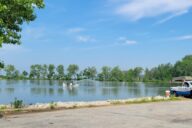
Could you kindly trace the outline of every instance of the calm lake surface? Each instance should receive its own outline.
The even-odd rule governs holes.
[[[79,87],[73,88],[71,88],[63,87],[63,81],[46,81],[40,80],[42,81],[28,80],[17,81],[13,80],[0,80],[0,104],[8,104],[13,101],[15,97],[24,101],[25,104],[38,103],[48,103],[54,101],[54,102],[59,101],[65,102],[74,101],[96,101],[100,100],[119,99],[123,99],[143,97],[150,96],[164,95],[165,90],[169,89],[170,85],[168,84],[146,83],[136,83],[114,82],[101,82],[88,80],[78,81]]]

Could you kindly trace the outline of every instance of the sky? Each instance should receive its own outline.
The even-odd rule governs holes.
[[[150,68],[163,63],[170,63],[174,64],[176,61],[180,60],[186,55],[192,54],[192,28],[191,24],[192,20],[192,0],[45,0],[46,7],[41,10],[36,10],[37,19],[29,24],[24,24],[22,27],[22,44],[18,46],[14,45],[4,45],[0,50],[1,59],[7,64],[14,64],[19,69],[29,69],[30,65],[35,64],[62,64],[66,67],[70,64],[78,64],[81,69],[90,66],[95,66],[99,68],[106,65],[111,67],[118,66],[124,69],[133,68],[139,66],[146,68]]]

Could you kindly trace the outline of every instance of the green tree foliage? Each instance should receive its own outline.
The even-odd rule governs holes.
[[[86,78],[90,79],[94,79],[96,77],[97,71],[95,67],[89,67],[85,69],[84,68],[83,74]]]
[[[134,70],[132,69],[129,70],[124,72],[125,75],[124,80],[128,82],[133,82],[135,78],[134,77]]]
[[[41,65],[37,64],[36,65],[32,65],[30,68],[30,76],[28,76],[32,79],[40,79],[41,77],[41,68],[42,70]]]
[[[41,77],[42,79],[46,79],[48,74],[48,69],[46,68],[48,68],[46,64],[45,64],[41,66]]]
[[[48,67],[48,77],[47,75],[48,79],[53,79],[55,74],[55,66],[52,64],[51,63]]]
[[[20,77],[20,75],[19,70],[15,70],[13,73],[13,78],[15,79],[19,79]]]
[[[102,70],[100,74],[98,75],[99,79],[99,80],[104,81],[109,81],[110,77],[111,68],[107,66],[103,66],[105,67],[102,67]]]
[[[56,71],[57,69],[57,79],[64,79],[64,66],[62,65],[58,65],[60,66],[57,66]]]
[[[9,79],[14,79],[15,73],[16,71],[14,65],[9,65],[5,66],[4,70],[6,74],[6,78]]]
[[[124,79],[124,74],[118,66],[117,66],[112,69],[110,75],[111,73],[110,77],[110,80],[113,81],[123,81]]]
[[[28,77],[28,72],[24,70],[21,75],[22,80],[23,79],[27,79]]]
[[[175,66],[169,63],[167,64],[162,64],[158,66],[151,69],[145,69],[144,73],[143,70],[140,66],[126,71],[123,71],[117,66],[111,69],[111,68],[106,66],[102,67],[101,71],[97,76],[97,71],[95,67],[89,67],[79,73],[78,74],[79,69],[78,65],[73,64],[71,65],[67,68],[68,74],[67,76],[64,76],[64,67],[63,65],[59,65],[56,69],[57,73],[55,73],[55,66],[52,64],[48,65],[50,66],[44,65],[32,65],[30,69],[30,73],[29,78],[32,79],[63,79],[67,80],[72,79],[79,79],[77,80],[86,79],[94,79],[96,78],[101,81],[118,81],[135,82],[142,81],[146,82],[151,81],[149,82],[164,81],[168,81],[172,79],[172,77],[185,76],[192,76],[192,55],[189,55],[184,57],[181,61],[176,62]],[[8,65],[4,67],[5,74],[6,74],[5,78],[10,79],[16,79],[20,78],[21,79],[25,78],[29,75],[26,71],[19,75],[19,71],[15,69],[16,68],[12,65]]]
[[[38,64],[34,66],[36,66],[36,75],[37,79],[40,79],[41,77],[41,65]]]
[[[69,79],[73,79],[74,78],[78,76],[76,76],[79,69],[79,66],[75,64],[70,64],[72,65],[69,65],[67,69],[68,73],[68,75]]]
[[[2,61],[0,61],[0,70],[4,68],[4,62]]]
[[[153,75],[151,71],[147,68],[146,68],[144,72],[144,73],[145,74],[143,79],[144,83],[146,81],[152,81],[153,79]]]
[[[172,66],[169,62],[168,64],[162,64],[157,67],[152,68],[151,70],[147,69],[145,71],[144,81],[168,81],[172,79],[173,75],[173,64]]]
[[[35,67],[34,65],[31,65],[30,69],[30,73],[29,77],[30,79],[34,79],[36,74]]]
[[[176,62],[175,66],[174,67],[173,76],[192,76],[192,55],[187,55],[189,56],[185,56],[181,61]]]
[[[77,73],[77,80],[87,79],[86,78],[83,74],[85,72],[81,71],[79,72],[81,73]]]
[[[141,77],[141,72],[142,74],[143,68],[141,67],[137,67],[135,68],[134,68],[133,72],[133,76],[135,81],[140,81]]]
[[[44,7],[44,3],[43,0],[0,0],[0,48],[2,45],[2,43],[11,44],[20,44],[20,40],[21,36],[20,33],[22,29],[21,30],[21,25],[25,22],[30,23],[28,22],[34,21],[36,17],[35,12],[34,13],[35,8],[39,8],[39,9]]]
[[[0,77],[3,77],[1,75],[1,71],[4,67],[4,64],[1,60],[0,62]]]
[[[2,61],[0,61],[0,74],[1,76],[1,71],[4,67],[4,62]]]
[[[128,71],[124,71],[124,81],[126,81],[130,82],[137,81],[135,82],[141,81],[141,74],[143,70],[141,67],[137,67],[133,69],[129,69]]]

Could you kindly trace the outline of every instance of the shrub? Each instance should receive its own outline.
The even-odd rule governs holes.
[[[16,97],[15,100],[11,103],[11,107],[12,106],[15,108],[22,108],[23,106],[23,100],[18,100]]]
[[[0,105],[0,110],[8,109],[6,108],[8,107],[4,105]]]
[[[51,109],[55,109],[55,108],[57,105],[57,103],[52,102],[49,104],[50,108]]]

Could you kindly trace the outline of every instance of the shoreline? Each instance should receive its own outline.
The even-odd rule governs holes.
[[[59,110],[72,109],[86,108],[97,107],[111,106],[118,105],[138,104],[146,103],[159,102],[174,101],[185,100],[185,98],[177,97],[169,97],[158,96],[154,97],[145,97],[141,98],[127,99],[111,100],[101,101],[79,102],[60,102],[42,103],[35,103],[37,104],[23,106],[22,108],[14,108],[10,105],[1,105],[0,103],[0,115],[4,115],[21,114],[28,113],[43,112]]]
[[[148,83],[170,83],[169,79],[168,81],[156,80],[142,81],[144,80],[138,81],[120,81],[106,80],[101,80],[93,79],[95,80],[89,79],[80,79],[75,81],[89,80],[101,82],[119,82],[134,83],[141,83],[139,82]],[[24,79],[9,79],[0,77],[0,80],[8,80],[13,81],[11,80],[16,81],[21,81],[25,80],[34,81],[70,81],[72,80],[60,79],[61,80],[55,79],[32,79],[28,78]]]

